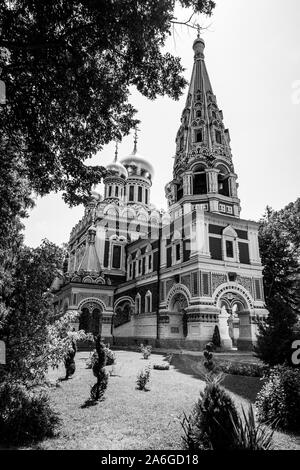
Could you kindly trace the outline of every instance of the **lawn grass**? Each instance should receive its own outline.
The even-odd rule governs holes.
[[[95,382],[92,372],[85,363],[89,353],[78,353],[76,357],[76,372],[72,380],[60,382],[59,387],[53,387],[50,393],[52,402],[62,419],[59,435],[53,439],[47,439],[35,447],[41,449],[86,449],[109,450],[142,449],[169,450],[182,448],[180,418],[184,411],[188,413],[198,398],[200,390],[204,390],[205,384],[200,378],[200,369],[196,368],[201,358],[192,359],[183,355],[173,356],[171,368],[167,371],[151,370],[150,391],[146,392],[136,390],[136,377],[138,372],[148,364],[162,363],[165,359],[164,355],[153,354],[148,361],[142,359],[140,353],[125,351],[116,351],[117,365],[115,370],[116,376],[110,377],[105,400],[92,407],[81,408],[89,396],[90,388]],[[275,439],[275,447],[280,449],[291,448],[300,448],[296,438],[276,432]],[[238,406],[249,403],[238,386],[224,383]],[[52,382],[65,375],[62,369],[50,372],[49,377]],[[245,380],[254,378],[243,377],[245,390],[253,387],[253,381]]]

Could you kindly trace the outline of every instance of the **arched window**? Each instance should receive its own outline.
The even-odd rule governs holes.
[[[133,257],[129,256],[128,261],[127,267],[128,265],[127,278],[129,280],[131,280],[133,276],[133,265],[132,258]]]
[[[147,245],[146,249],[145,270],[148,273],[152,271],[152,258],[153,254],[152,253],[152,248],[150,243],[149,245]]]
[[[203,130],[201,129],[197,129],[195,132],[195,142],[198,143],[202,143],[203,141]]]
[[[145,313],[149,313],[152,312],[152,294],[149,290],[146,294],[145,299]]]
[[[79,322],[79,330],[84,330],[85,332],[89,332],[90,330],[90,313],[88,309],[87,308],[83,308],[80,315]]]
[[[201,110],[197,110],[196,112],[196,116],[197,118],[201,118],[202,115]]]
[[[177,202],[181,200],[183,196],[183,183],[181,180],[181,182],[177,184]]]
[[[194,169],[193,176],[193,193],[194,195],[198,195],[207,194],[208,190],[207,185],[207,176],[205,170],[206,169],[202,166],[200,165]]]
[[[218,144],[222,144],[222,135],[220,130],[215,130],[215,135],[216,143]]]
[[[135,299],[135,308],[136,314],[140,314],[141,312],[141,298],[140,294],[137,294],[136,298]]]
[[[120,269],[121,267],[121,262],[122,246],[120,245],[112,245],[112,268],[116,269]]]
[[[219,168],[220,172],[218,175],[218,193],[225,196],[229,197],[230,196],[229,183],[229,173],[227,169],[224,165],[219,165],[218,170]]]
[[[134,186],[130,186],[129,189],[129,200],[130,202],[134,201]]]

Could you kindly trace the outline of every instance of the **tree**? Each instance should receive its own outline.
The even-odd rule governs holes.
[[[1,338],[5,338],[7,351],[7,372],[20,378],[24,377],[24,379],[42,377],[49,364],[47,359],[50,349],[55,349],[50,338],[53,337],[55,321],[52,304],[52,296],[49,290],[54,277],[61,268],[64,254],[63,250],[45,239],[39,247],[34,249],[26,247],[21,247],[16,255],[16,265],[10,294],[6,296],[7,313],[0,331]],[[58,328],[56,324],[56,330],[62,331],[62,326]]]
[[[174,23],[178,22],[174,16],[175,5],[179,4],[195,13],[211,14],[215,4],[210,0],[116,0],[78,0],[71,2],[64,0],[45,1],[37,0],[17,0],[13,2],[0,1],[0,24],[1,28],[0,51],[1,80],[5,82],[7,93],[7,105],[0,108],[0,130],[17,146],[22,158],[31,189],[42,195],[62,189],[64,199],[71,204],[86,202],[92,185],[98,183],[105,172],[104,168],[85,165],[85,161],[112,140],[127,134],[136,125],[135,110],[129,101],[130,87],[134,86],[146,97],[153,99],[160,95],[167,95],[177,100],[186,84],[182,74],[183,69],[179,59],[161,51]]]
[[[297,335],[297,324],[300,313],[300,244],[299,232],[300,212],[300,199],[277,212],[268,208],[265,215],[260,224],[259,235],[260,250],[264,269],[264,276],[266,304],[270,314],[266,322],[260,325],[256,353],[264,361],[272,365],[280,364],[291,361],[291,345]]]

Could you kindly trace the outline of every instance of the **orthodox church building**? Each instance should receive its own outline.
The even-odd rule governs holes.
[[[118,345],[150,344],[162,347],[201,349],[212,337],[217,326],[223,348],[251,349],[256,340],[257,323],[268,315],[264,301],[262,266],[259,252],[257,223],[240,218],[240,204],[237,179],[232,158],[229,131],[224,127],[222,111],[218,107],[205,64],[204,53],[205,43],[199,36],[193,44],[194,64],[187,98],[176,140],[176,152],[172,178],[165,188],[169,211],[158,210],[151,203],[151,189],[154,173],[151,163],[138,153],[136,133],[132,154],[118,162],[117,146],[114,160],[107,168],[108,172],[104,182],[104,195],[93,192],[90,203],[86,206],[84,216],[72,230],[69,242],[69,257],[62,276],[53,282],[55,297],[54,306],[57,312],[77,311],[77,321],[73,326],[96,334],[100,332],[107,342]]]

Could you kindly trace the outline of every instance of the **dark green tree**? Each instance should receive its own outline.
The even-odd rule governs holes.
[[[6,342],[7,352],[7,372],[20,378],[29,379],[38,375],[42,376],[48,367],[47,354],[50,344],[51,333],[48,327],[55,321],[52,305],[52,296],[49,291],[53,279],[61,267],[64,254],[63,250],[45,239],[39,247],[34,249],[27,247],[21,247],[16,255],[14,274],[10,293],[6,297],[7,314],[2,324],[0,335]]]
[[[290,361],[292,352],[291,346],[298,333],[297,323],[299,319],[300,311],[300,241],[299,234],[300,212],[300,199],[277,212],[268,208],[265,215],[260,224],[259,235],[260,250],[264,269],[264,276],[266,304],[270,314],[266,322],[260,325],[256,353],[262,360],[271,365],[281,364]]]
[[[31,188],[41,195],[62,189],[65,200],[73,205],[87,200],[91,186],[99,182],[104,172],[103,167],[92,167],[83,163],[112,140],[127,134],[136,125],[135,110],[129,101],[130,87],[134,86],[146,97],[153,99],[160,95],[167,95],[175,99],[180,96],[186,83],[182,75],[183,69],[179,59],[161,51],[177,20],[174,15],[176,4],[188,9],[187,14],[203,13],[210,16],[215,5],[212,0],[76,0],[71,2],[67,0],[19,0],[9,2],[2,0],[0,4],[0,58],[1,80],[5,82],[7,93],[7,105],[0,107],[0,131],[14,140],[22,156]]]

